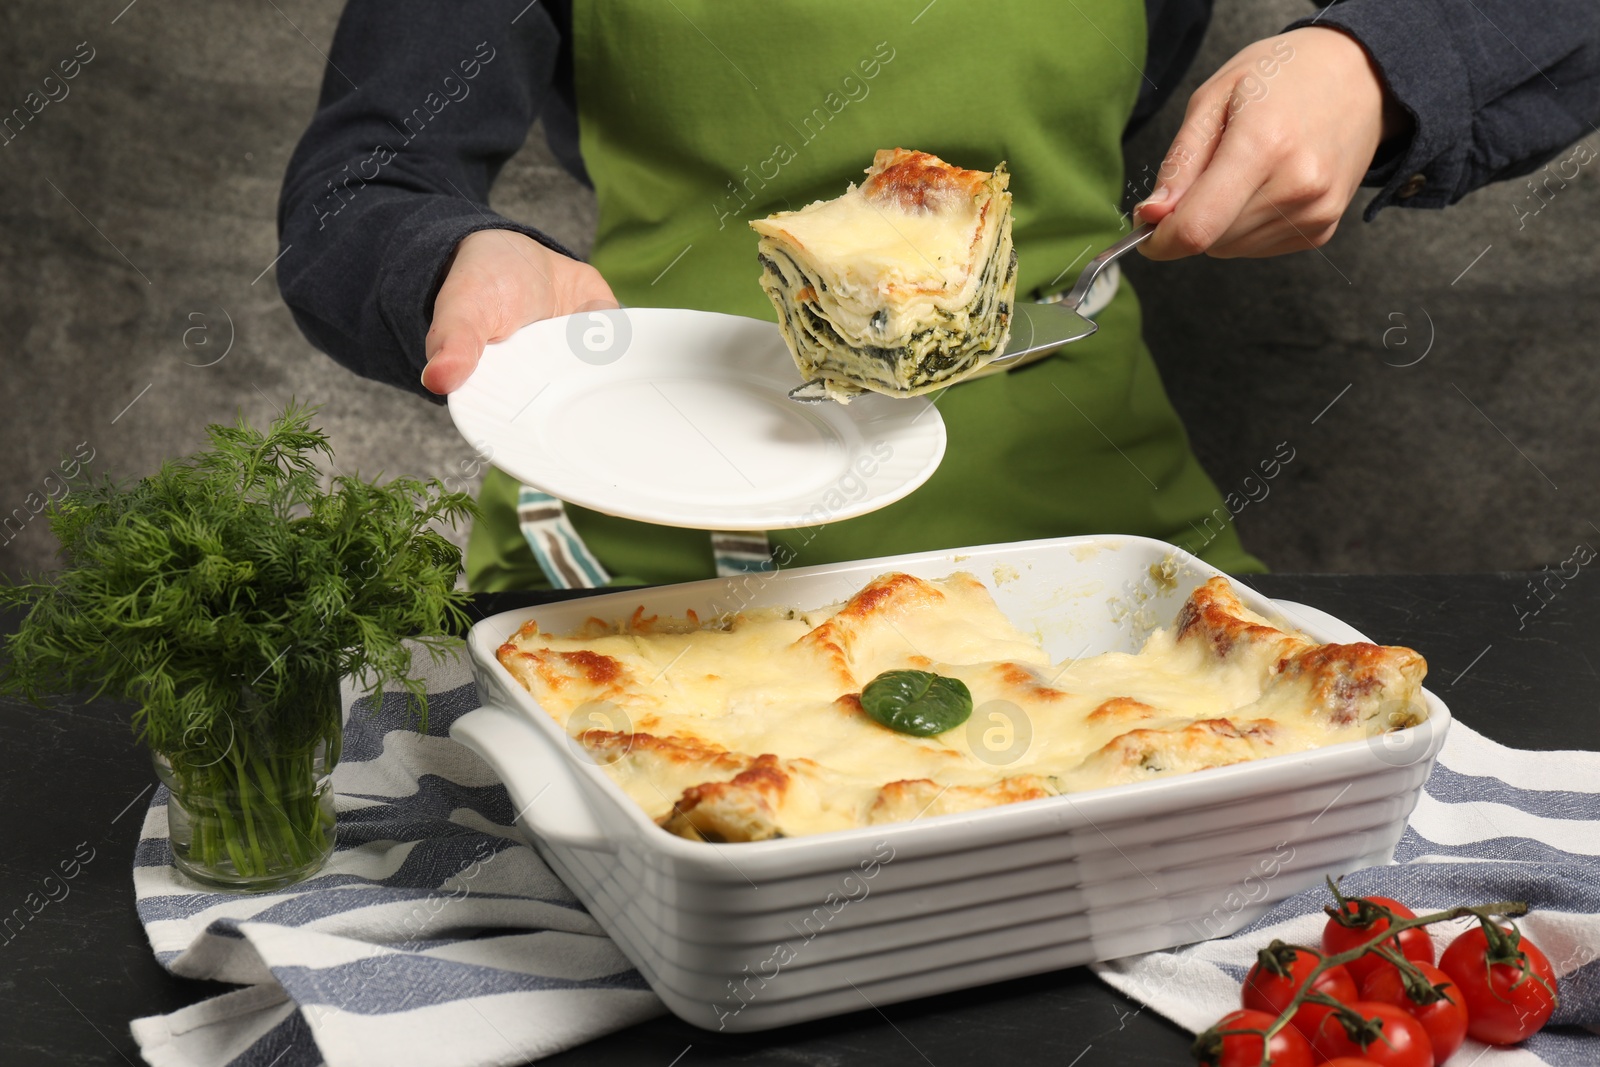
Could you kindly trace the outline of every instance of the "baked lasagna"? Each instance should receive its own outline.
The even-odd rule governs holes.
[[[843,604],[815,610],[741,613],[709,624],[636,615],[612,624],[593,618],[584,633],[556,637],[530,621],[498,649],[498,659],[649,817],[670,832],[702,841],[743,842],[903,821],[1158,778],[1357,739],[1420,722],[1427,714],[1418,696],[1427,665],[1410,649],[1365,644],[1319,644],[1247,610],[1223,577],[1195,589],[1170,628],[1155,631],[1137,654],[1113,653],[1056,663],[1003,615],[980,580],[965,572],[932,581],[892,572],[873,580]],[[895,731],[864,712],[862,689],[884,671],[928,671],[966,684],[974,709],[966,723],[929,738]]]
[[[992,172],[961,169],[926,153],[897,148],[878,151],[864,181],[837,198],[749,223],[759,234],[760,282],[778,312],[780,329],[805,379],[824,381],[829,397],[846,402],[866,389],[903,398],[938,388],[978,369],[1004,351],[1009,332],[1016,280],[1008,176],[1003,162]]]

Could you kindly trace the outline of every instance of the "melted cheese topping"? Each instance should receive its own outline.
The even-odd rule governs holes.
[[[1154,633],[1137,655],[1113,653],[1058,664],[1002,615],[980,581],[966,573],[933,582],[891,573],[873,581],[846,604],[816,611],[738,615],[717,629],[688,627],[637,617],[606,632],[556,638],[530,623],[500,650],[500,660],[651,817],[673,832],[714,840],[742,840],[824,832],[1120,784],[1350,740],[1424,717],[1416,698],[1425,666],[1414,652],[1371,645],[1321,646],[1272,626],[1243,607],[1220,578],[1196,591],[1173,628]],[[969,723],[929,739],[900,734],[867,717],[858,703],[862,686],[884,670],[922,669],[963,680],[974,696]]]
[[[980,238],[983,215],[976,201],[959,201],[942,211],[905,211],[893,205],[875,204],[853,185],[847,193],[834,200],[816,202],[797,212],[787,212],[750,223],[763,236],[781,237],[797,250],[804,250],[809,262],[830,267],[823,272],[840,299],[872,304],[907,289],[941,297],[952,294],[959,298],[975,274],[970,247]]]

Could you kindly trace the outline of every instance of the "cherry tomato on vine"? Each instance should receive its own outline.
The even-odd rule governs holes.
[[[1423,979],[1412,983],[1394,965],[1378,969],[1360,985],[1361,1000],[1393,1004],[1405,1011],[1418,1021],[1428,1034],[1436,1062],[1441,1064],[1459,1049],[1468,1030],[1469,1014],[1459,986],[1439,968],[1427,963],[1413,962]]]
[[[1331,1013],[1320,1023],[1312,1044],[1316,1057],[1330,1059],[1345,1057],[1368,1060],[1379,1067],[1435,1067],[1434,1054],[1426,1031],[1418,1021],[1394,1005],[1368,1001],[1358,1001],[1348,1006],[1366,1020],[1376,1022],[1364,1047],[1360,1038],[1350,1036],[1338,1013]]]
[[[1373,896],[1348,898],[1341,909],[1344,919],[1330,915],[1322,935],[1322,950],[1328,955],[1336,955],[1356,948],[1389,928],[1389,920],[1374,910],[1370,905],[1380,905],[1401,919],[1414,918],[1415,914],[1408,908],[1392,898]],[[1431,938],[1424,927],[1414,927],[1401,932],[1381,944],[1393,949],[1398,938],[1398,952],[1405,958],[1432,964],[1435,959]],[[1346,964],[1346,968],[1358,985],[1373,971],[1394,966],[1375,954],[1369,952]]]
[[[1544,953],[1513,928],[1497,926],[1495,935],[1489,935],[1481,924],[1462,933],[1446,949],[1440,960],[1440,968],[1459,988],[1469,1016],[1467,1032],[1477,1040],[1492,1044],[1511,1044],[1523,1040],[1541,1028],[1557,1007],[1556,980],[1553,968]]]
[[[1341,1056],[1335,1059],[1322,1062],[1321,1067],[1379,1067],[1372,1060],[1362,1057]]]
[[[1259,1067],[1262,1062],[1263,1043],[1260,1034],[1238,1034],[1220,1035],[1217,1031],[1243,1029],[1264,1031],[1276,1022],[1276,1016],[1253,1010],[1240,1010],[1224,1015],[1212,1029],[1198,1036],[1192,1050],[1202,1067]],[[1286,1026],[1273,1036],[1269,1049],[1268,1067],[1312,1067],[1314,1061],[1311,1048],[1306,1039],[1291,1026]]]
[[[1266,1012],[1275,1017],[1283,1012],[1321,961],[1321,954],[1309,949],[1275,941],[1266,949],[1262,950],[1244,982],[1241,996],[1243,1008]],[[1313,991],[1325,994],[1346,1004],[1358,999],[1357,985],[1344,966],[1334,966],[1318,975],[1312,984]],[[1319,1023],[1332,1009],[1322,1004],[1306,1003],[1297,1009],[1291,1021],[1293,1026],[1309,1038],[1316,1030]]]

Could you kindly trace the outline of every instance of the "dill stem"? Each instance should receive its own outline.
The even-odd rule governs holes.
[[[300,845],[300,838],[305,835],[296,824],[295,814],[285,809],[278,780],[298,785],[298,778],[292,771],[276,780],[271,766],[279,762],[280,757],[272,756],[265,760],[258,757],[252,759],[251,765],[264,801],[275,815],[273,833],[280,852],[290,864],[297,866],[305,862],[307,855]],[[309,760],[303,774],[305,790],[311,793],[315,785]],[[241,781],[247,777],[241,769]]]
[[[263,874],[269,869],[268,859],[263,854],[256,828],[256,817],[252,810],[250,799],[250,784],[244,768],[243,759],[236,746],[232,749],[233,759],[233,776],[237,785],[237,791],[250,852],[256,864],[249,872],[240,867],[240,873]],[[218,792],[226,793],[226,786]]]
[[[201,863],[207,867],[215,867],[218,858],[217,828],[213,819],[204,817],[203,813],[191,813],[191,851],[198,847]],[[181,807],[185,802],[183,797],[174,796],[173,800]]]
[[[245,856],[240,848],[240,834],[229,809],[225,786],[214,781],[209,791],[209,802],[214,808],[220,824],[222,843],[233,863],[236,871],[242,874],[252,873]],[[212,775],[213,780],[218,776]]]

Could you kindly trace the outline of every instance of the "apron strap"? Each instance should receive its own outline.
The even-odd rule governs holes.
[[[517,514],[520,529],[540,568],[554,589],[602,588],[610,583],[610,575],[585,544],[573,526],[562,501],[530,486],[522,485],[519,489]],[[770,571],[774,569],[771,545],[764,531],[735,532],[711,531],[710,537],[718,578]]]
[[[517,512],[519,527],[538,564],[553,589],[598,588],[609,584],[610,576],[586,546],[573,527],[562,501],[530,486],[522,485],[519,489]]]
[[[728,532],[724,531],[713,531],[710,535],[718,578],[734,577],[745,574],[771,571],[775,569],[770,541],[765,531]]]

